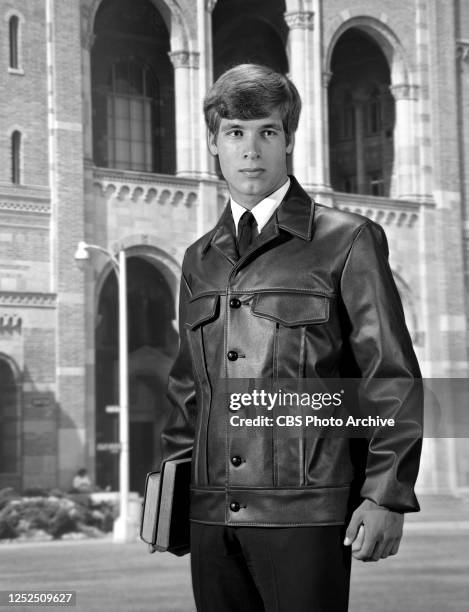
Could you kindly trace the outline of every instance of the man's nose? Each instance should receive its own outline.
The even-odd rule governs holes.
[[[260,151],[259,144],[258,140],[256,136],[246,138],[243,156],[244,159],[258,159],[260,156]]]

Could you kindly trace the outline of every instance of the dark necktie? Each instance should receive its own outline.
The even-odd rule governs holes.
[[[257,223],[254,216],[250,211],[244,212],[239,221],[238,226],[237,243],[239,256],[242,257],[251,245],[258,234],[257,227]]]

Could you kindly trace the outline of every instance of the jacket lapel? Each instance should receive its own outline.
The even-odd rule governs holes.
[[[235,234],[235,227],[229,202],[228,202],[218,222],[213,231],[209,236],[202,249],[202,255],[204,255],[209,247],[213,247],[217,251],[234,265],[238,259]]]

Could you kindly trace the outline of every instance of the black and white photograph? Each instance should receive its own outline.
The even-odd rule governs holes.
[[[0,610],[69,609],[85,612],[467,612],[469,598],[469,0],[0,0]]]

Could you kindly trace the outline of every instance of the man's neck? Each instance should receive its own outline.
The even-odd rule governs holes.
[[[236,230],[237,230],[239,220],[246,209],[252,211],[257,223],[259,231],[261,230],[285,197],[290,185],[290,179],[287,177],[285,182],[273,192],[266,196],[265,196],[250,208],[238,202],[232,197],[230,198],[231,210]]]

